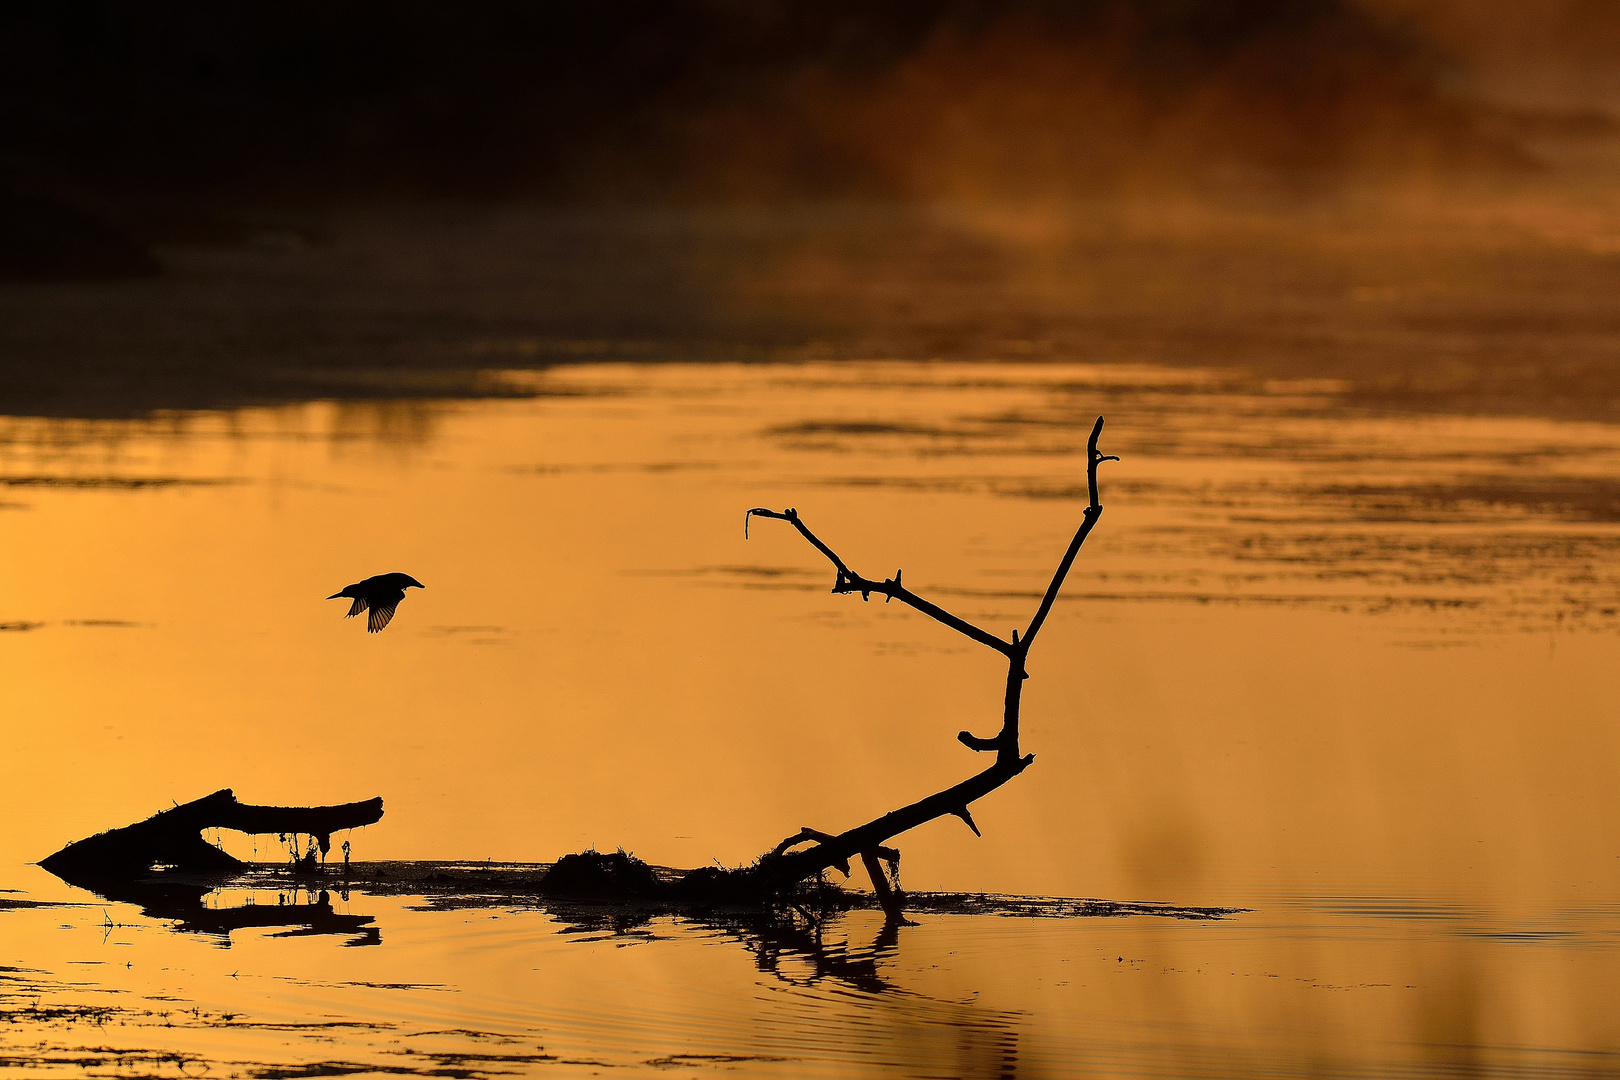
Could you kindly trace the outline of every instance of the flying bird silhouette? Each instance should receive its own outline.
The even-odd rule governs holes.
[[[350,585],[326,599],[350,598],[353,602],[345,618],[349,618],[369,609],[368,633],[376,633],[386,627],[394,615],[398,604],[404,599],[406,587],[425,588],[422,584],[409,575],[395,572],[371,577]]]

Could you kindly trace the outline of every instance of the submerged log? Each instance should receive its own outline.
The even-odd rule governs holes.
[[[159,865],[190,872],[236,872],[248,865],[206,842],[200,834],[204,828],[222,828],[253,834],[302,834],[314,837],[324,855],[330,849],[330,833],[375,823],[383,816],[383,799],[319,807],[259,806],[239,803],[229,788],[159,813],[143,821],[74,842],[41,861],[40,865],[65,880],[138,876]]]

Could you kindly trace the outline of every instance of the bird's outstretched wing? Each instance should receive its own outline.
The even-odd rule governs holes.
[[[396,610],[397,602],[384,604],[375,604],[371,605],[368,623],[368,633],[377,633],[387,626],[394,615]],[[357,600],[356,603],[364,606],[363,602]]]
[[[366,610],[368,606],[367,600],[361,596],[353,599],[350,610],[346,614],[345,618],[350,618]]]

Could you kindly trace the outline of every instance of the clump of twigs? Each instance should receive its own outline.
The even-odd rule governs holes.
[[[682,872],[657,868],[622,850],[612,853],[588,851],[561,856],[545,873],[532,890],[551,899],[611,904],[632,904],[662,910],[711,911],[725,908],[777,912],[793,911],[813,921],[856,905],[859,898],[817,875],[799,881],[785,881],[770,872],[763,862],[736,868],[713,866]]]
[[[547,896],[606,901],[621,901],[653,899],[663,891],[662,884],[649,864],[620,849],[612,854],[589,851],[564,855],[555,863],[541,880],[538,891]]]

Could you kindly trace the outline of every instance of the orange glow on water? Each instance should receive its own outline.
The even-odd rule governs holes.
[[[88,962],[99,984],[198,1008],[158,1041],[204,1061],[329,1060],[326,1042],[266,1043],[221,1015],[295,1024],[314,1014],[355,1017],[453,1058],[478,1031],[508,1033],[503,1052],[639,1065],[673,1053],[729,1054],[784,1075],[864,1075],[880,1060],[926,1062],[963,1076],[1041,1070],[1223,1075],[1329,1059],[1347,1068],[1505,1068],[1526,1046],[1564,1057],[1614,1048],[1612,928],[1615,725],[1607,678],[1616,650],[1615,526],[1592,509],[1620,445],[1606,426],[1555,421],[1354,416],[1340,411],[1337,384],[1252,383],[1137,365],[888,365],[575,367],[534,378],[547,397],[484,404],[296,408],[89,425],[14,420],[6,430],[0,673],[8,692],[4,859],[15,867],[76,838],[228,784],[249,801],[316,804],[383,795],[387,816],[353,838],[356,858],[547,859],[594,844],[677,866],[744,862],[803,825],[841,829],[963,777],[976,766],[953,732],[992,730],[999,713],[999,659],[909,611],[827,593],[832,574],[785,526],[757,519],[743,541],[743,508],[793,505],[849,560],[1001,632],[1026,620],[1079,514],[1088,418],[1107,413],[1104,516],[1031,658],[1023,737],[1036,765],[974,807],[983,840],[948,818],[901,837],[906,886],[1163,900],[1257,909],[1218,924],[923,916],[895,942],[855,914],[811,953],[671,921],[583,939],[557,916],[509,911],[488,923],[357,893],[333,904],[377,920],[382,950],[236,934],[228,954],[192,934],[148,934],[123,906],[5,912],[21,962],[49,972]],[[421,579],[386,632],[372,636],[324,596],[351,579],[392,568]],[[363,1025],[341,1038],[343,1059],[394,1062],[395,1045]],[[139,1058],[155,1036],[137,1013],[99,1044]],[[1511,473],[1530,456],[1549,478],[1530,498]],[[9,880],[42,897],[65,889],[22,867]],[[80,992],[45,981],[27,992],[74,1008]],[[239,854],[275,858],[274,842],[225,838]],[[828,1015],[869,1034],[824,1041]]]
[[[1616,628],[1611,526],[1518,498],[1501,465],[1525,447],[1564,446],[1566,489],[1613,467],[1620,447],[1605,427],[1544,421],[1337,419],[1332,387],[1231,387],[1201,374],[1126,367],[579,367],[575,368],[540,380],[562,396],[480,405],[419,406],[415,421],[319,406],[104,427],[52,445],[60,427],[18,420],[9,431],[4,571],[8,623],[3,673],[13,705],[6,779],[24,809],[4,839],[9,859],[37,859],[68,840],[226,785],[253,802],[327,803],[383,795],[389,815],[359,841],[357,857],[546,859],[587,846],[624,846],[663,865],[739,864],[803,825],[839,829],[967,775],[975,762],[951,737],[958,729],[993,731],[1001,692],[995,656],[908,611],[828,594],[829,572],[791,532],[757,520],[743,541],[742,509],[793,505],[858,568],[879,576],[902,566],[911,587],[992,628],[1025,622],[1079,512],[1085,415],[1111,415],[1103,518],[1031,663],[1024,736],[1039,765],[976,810],[991,839],[979,843],[948,821],[906,838],[908,884],[1225,903],[1258,884],[1340,890],[1371,882],[1536,902],[1614,883],[1615,861],[1602,843],[1615,796],[1603,779],[1615,748],[1604,675]],[[323,597],[349,581],[395,568],[420,578],[389,630],[372,638]]]

